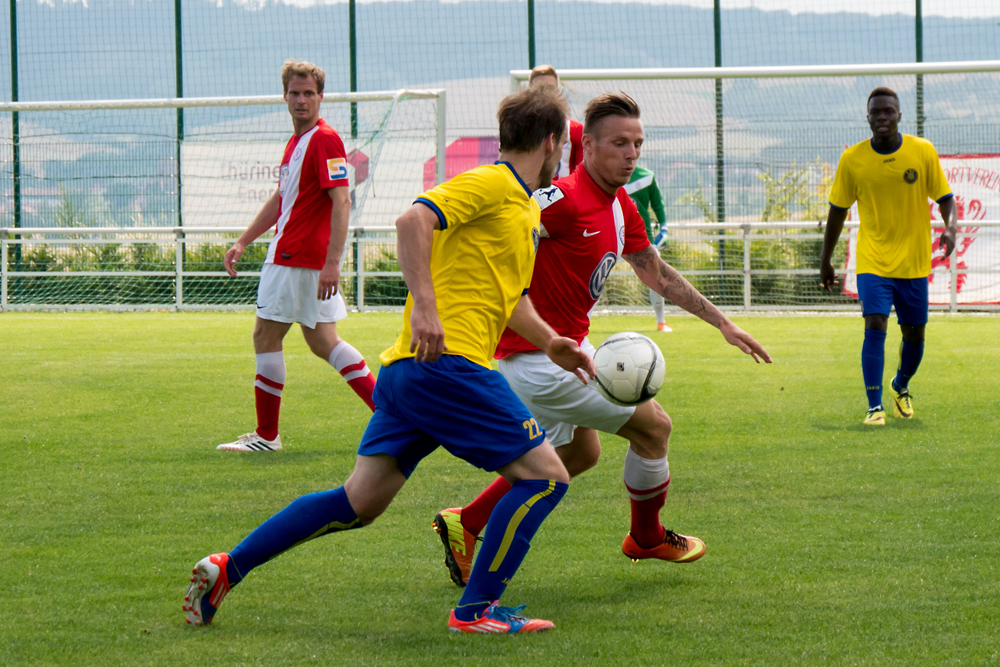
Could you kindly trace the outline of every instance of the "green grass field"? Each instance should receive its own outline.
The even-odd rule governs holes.
[[[600,317],[594,321],[592,342],[622,330],[640,330],[658,341],[668,361],[667,382],[659,397],[675,423],[670,459],[673,482],[663,519],[667,527],[704,538],[709,553],[695,564],[631,563],[619,550],[628,522],[628,501],[620,479],[626,443],[608,435],[600,465],[578,479],[542,529],[504,602],[529,605],[525,613],[556,621],[556,630],[539,636],[459,636],[446,632],[446,617],[459,595],[443,568],[441,544],[429,525],[437,509],[465,503],[493,477],[439,451],[424,461],[388,512],[370,527],[313,541],[261,567],[230,595],[210,628],[187,628],[181,606],[190,566],[207,553],[229,549],[261,522],[300,494],[339,486],[348,476],[369,412],[334,371],[309,353],[296,329],[288,337],[280,455],[223,454],[213,446],[253,428],[251,314],[5,314],[0,317],[2,412],[0,416],[0,559],[0,664],[129,665],[343,664],[348,665],[960,665],[1000,664],[1000,319],[977,317],[932,317],[923,367],[912,383],[917,417],[873,432],[859,425],[865,407],[860,361],[861,317],[737,318],[775,357],[773,366],[756,365],[697,319],[673,317],[674,334],[654,333],[651,317]],[[340,330],[372,363],[398,333],[399,314],[351,315]],[[899,338],[897,328],[886,343],[892,367]]]

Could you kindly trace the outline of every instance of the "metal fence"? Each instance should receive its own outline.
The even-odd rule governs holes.
[[[0,311],[47,310],[228,310],[253,308],[267,237],[247,248],[235,279],[222,270],[222,256],[243,228],[174,228],[0,228]],[[801,223],[739,223],[672,224],[663,257],[718,306],[730,310],[856,310],[857,300],[842,292],[830,293],[822,290],[817,276],[823,229]],[[1000,311],[1000,257],[991,257],[989,252],[1000,249],[1000,221],[978,221],[975,227],[960,227],[956,256],[950,262],[937,262],[933,274],[938,286],[948,285],[943,302],[931,306],[935,311]],[[352,227],[342,265],[341,288],[348,304],[360,311],[397,310],[404,305],[407,292],[396,258],[395,230],[391,227]],[[640,283],[626,263],[620,262],[609,278],[598,308],[629,311],[648,307],[648,289]],[[966,304],[961,290],[977,280],[988,296]],[[843,267],[851,226],[849,222],[838,246],[834,266]],[[975,246],[979,250],[975,264],[967,266],[957,254]],[[18,247],[20,262],[12,261]]]

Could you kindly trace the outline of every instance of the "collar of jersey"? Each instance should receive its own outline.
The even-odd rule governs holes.
[[[503,165],[507,167],[514,176],[525,191],[529,199],[532,195],[532,192],[528,188],[525,183],[521,178],[514,168],[507,162],[498,160],[494,162],[494,165]]]
[[[881,155],[888,155],[893,154],[901,148],[903,144],[903,135],[897,131],[897,135],[899,136],[899,145],[894,149],[890,151],[884,152],[880,151],[875,148],[874,142],[874,138],[870,139],[870,144],[873,150],[877,153]]]

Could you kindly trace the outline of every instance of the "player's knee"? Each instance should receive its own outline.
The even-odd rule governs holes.
[[[632,441],[633,448],[644,458],[655,459],[663,458],[667,456],[670,435],[672,431],[672,422],[668,414],[660,408],[645,424],[640,437]]]
[[[386,509],[379,504],[361,502],[358,506],[353,508],[360,522],[361,526],[367,526],[374,522]]]
[[[908,343],[915,345],[920,345],[924,343],[925,339],[925,325],[901,325],[901,331],[903,339]]]
[[[865,329],[872,329],[882,331],[886,331],[888,327],[888,316],[881,314],[871,314],[865,316]]]
[[[578,465],[579,471],[575,472],[568,469],[568,471],[573,477],[596,466],[600,457],[600,449],[598,448],[595,450],[589,450],[584,453]]]
[[[307,339],[307,343],[311,351],[317,356],[324,360],[328,359],[333,348],[320,341],[311,340]]]
[[[569,456],[563,458],[564,465],[571,478],[578,476],[597,465],[600,455],[600,448],[593,450],[587,450],[576,452]]]

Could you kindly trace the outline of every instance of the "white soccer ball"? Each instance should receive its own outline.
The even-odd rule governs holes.
[[[596,368],[595,386],[604,397],[613,403],[624,406],[632,406],[640,404],[654,397],[662,386],[665,374],[665,365],[664,358],[659,348],[649,337],[633,332],[623,332],[611,336],[598,347],[593,358]]]

